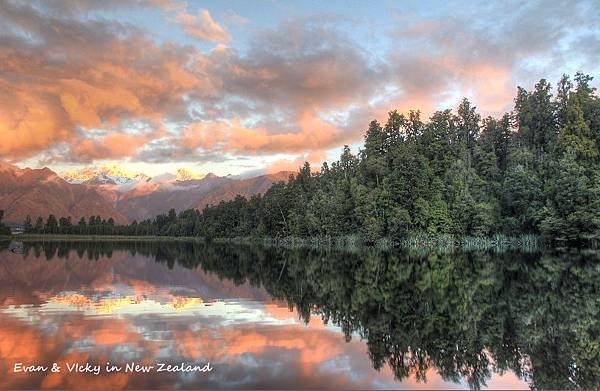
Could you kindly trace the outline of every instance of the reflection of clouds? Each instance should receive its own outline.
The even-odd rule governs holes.
[[[12,305],[0,310],[0,313],[9,314],[38,323],[47,314],[66,314],[74,312],[80,312],[87,317],[93,317],[110,315],[115,316],[127,316],[134,317],[139,315],[176,316],[192,317],[189,322],[193,325],[199,323],[204,327],[223,326],[250,322],[264,324],[288,324],[297,322],[296,318],[289,316],[282,317],[278,316],[279,308],[276,304],[264,304],[251,301],[239,301],[233,300],[225,301],[205,302],[200,298],[175,296],[164,290],[161,295],[154,294],[150,297],[144,296],[132,296],[128,295],[120,297],[109,296],[105,297],[88,297],[79,293],[72,293],[60,294],[51,298],[45,303],[35,306],[16,306]]]
[[[47,374],[44,378],[27,378],[9,373],[11,365],[17,361],[31,362],[37,360],[43,363],[49,362],[86,361],[101,363],[106,361],[121,363],[127,360],[206,362],[212,362],[223,378],[217,379],[220,385],[252,386],[274,384],[300,384],[305,377],[313,379],[314,385],[328,384],[330,376],[342,376],[338,386],[351,386],[357,380],[365,381],[365,375],[382,377],[371,369],[363,344],[359,340],[346,345],[337,332],[307,327],[286,317],[277,321],[265,310],[265,315],[257,317],[257,321],[214,323],[201,319],[193,311],[184,317],[173,317],[169,314],[153,313],[152,319],[139,312],[119,315],[115,312],[98,316],[88,316],[83,310],[61,311],[49,311],[42,306],[5,309],[0,316],[5,320],[0,327],[2,341],[12,341],[10,346],[4,342],[0,351],[6,380],[18,377],[29,386],[40,384],[46,387],[78,387],[82,384],[73,378],[88,378],[84,375]],[[96,379],[85,388],[130,387],[144,381],[138,374],[108,376],[104,381]],[[178,380],[196,385],[212,379],[205,377],[184,376]],[[225,311],[218,319],[248,311],[241,306],[239,312]],[[165,375],[173,382],[176,375],[156,374],[166,383]],[[392,385],[391,373],[379,380]],[[43,326],[50,323],[56,326],[48,330]],[[273,323],[265,323],[264,319],[273,319]],[[76,302],[79,306],[82,301],[79,297]],[[0,382],[0,388],[9,384]],[[217,306],[205,306],[212,309]],[[348,370],[349,363],[353,370]]]
[[[167,386],[176,382],[189,386],[264,387],[275,384],[281,387],[296,387],[300,384],[310,388],[328,387],[339,388],[391,388],[400,386],[394,382],[392,372],[386,367],[380,372],[373,371],[364,343],[357,338],[345,344],[339,332],[322,324],[319,319],[313,319],[308,328],[286,309],[273,304],[262,306],[264,315],[242,321],[222,320],[231,315],[233,319],[241,313],[248,313],[248,308],[234,302],[235,311],[216,311],[210,315],[195,313],[194,306],[186,307],[182,316],[173,316],[174,312],[152,312],[150,317],[142,311],[114,312],[97,315],[87,315],[85,309],[57,310],[49,311],[42,306],[5,309],[0,317],[10,320],[7,327],[0,326],[0,358],[6,371],[17,360],[49,362],[83,361],[123,363],[127,361],[211,362],[218,370],[209,376],[194,376],[174,374],[158,374],[144,377],[134,374],[103,375],[86,384],[86,388],[130,388],[136,385],[154,387],[156,383]],[[28,385],[40,384],[50,387],[80,388],[85,375],[64,376],[53,374]],[[412,388],[451,387],[464,388],[465,384],[446,384],[433,369],[427,373],[428,383],[417,383],[412,376],[400,384]],[[509,386],[521,385],[512,374],[503,378],[492,377],[490,384]],[[198,304],[211,309],[228,303]],[[42,326],[50,323],[54,325],[51,332]],[[79,297],[75,303],[79,306],[82,301]],[[268,324],[264,319],[274,319]],[[261,308],[256,305],[252,312]],[[15,378],[9,373],[6,378]],[[18,311],[21,316],[13,317]],[[6,386],[0,381],[0,388]]]
[[[110,297],[106,297],[95,299],[91,299],[80,294],[69,294],[56,296],[41,306],[42,309],[68,311],[77,310],[84,311],[86,315],[119,314],[156,313],[185,312],[201,306],[203,302],[201,298],[178,297],[174,297],[169,301],[165,303],[161,303],[154,300],[145,299],[139,296]]]

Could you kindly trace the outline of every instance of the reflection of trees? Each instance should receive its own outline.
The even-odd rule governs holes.
[[[10,240],[0,240],[0,251],[2,251],[8,249],[10,245]]]
[[[59,259],[68,259],[70,252],[75,252],[80,259],[86,258],[90,260],[97,260],[103,257],[111,258],[114,250],[130,250],[130,247],[122,244],[103,241],[55,241],[33,242],[26,241],[23,243],[26,256],[33,253],[33,256],[38,257],[43,253],[46,260],[51,260],[55,257]]]
[[[457,380],[464,376],[473,388],[482,387],[493,372],[513,371],[536,388],[598,388],[600,375],[600,325],[599,316],[600,268],[596,254],[498,254],[476,253],[423,255],[369,251],[352,253],[304,249],[256,248],[227,245],[180,242],[137,242],[133,243],[79,242],[68,243],[51,242],[27,245],[37,253],[61,257],[70,250],[76,250],[80,257],[110,256],[112,250],[128,250],[133,254],[152,256],[171,267],[176,263],[187,268],[199,267],[240,284],[247,281],[254,285],[262,285],[273,297],[286,301],[307,322],[312,312],[341,327],[347,339],[356,333],[366,340],[371,361],[377,370],[388,363],[399,380],[412,375],[423,381],[429,368],[434,368],[447,380]]]

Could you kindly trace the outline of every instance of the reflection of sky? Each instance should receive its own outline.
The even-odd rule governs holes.
[[[287,318],[274,317],[272,313],[279,315],[277,310],[271,309],[280,307],[274,304],[266,305],[262,303],[238,301],[220,301],[209,303],[204,303],[201,298],[175,297],[166,302],[150,298],[141,299],[133,296],[113,297],[106,297],[95,300],[77,293],[68,293],[53,297],[49,301],[38,306],[30,306],[26,305],[18,306],[12,305],[0,310],[0,313],[14,316],[24,320],[35,321],[40,319],[46,314],[52,315],[57,314],[66,315],[70,313],[80,313],[87,317],[105,316],[110,317],[132,317],[147,315],[151,315],[167,317],[193,317],[195,323],[203,323],[209,326],[223,326],[250,323],[281,325],[298,323],[291,313]]]
[[[0,314],[0,388],[62,387],[67,388],[148,388],[199,387],[358,388],[464,388],[465,384],[445,383],[434,370],[428,371],[428,383],[416,383],[412,377],[398,384],[387,367],[378,372],[372,368],[364,342],[355,337],[347,344],[337,327],[323,324],[320,318],[314,316],[307,327],[296,313],[269,298],[262,290],[245,285],[238,286],[201,271],[178,268],[169,271],[166,266],[141,257],[131,257],[125,252],[115,252],[112,258],[102,258],[97,261],[79,260],[71,254],[67,259],[42,260],[29,257],[25,262],[19,255],[3,253],[0,257]],[[97,377],[69,374],[23,375],[10,373],[13,364],[20,361],[35,364],[77,362],[110,363],[122,365],[127,362],[211,363],[215,370],[209,374],[103,374]],[[488,386],[507,388],[524,387],[512,374],[492,377]],[[34,293],[35,299],[25,298],[19,291],[27,289]],[[21,270],[11,273],[18,266]]]

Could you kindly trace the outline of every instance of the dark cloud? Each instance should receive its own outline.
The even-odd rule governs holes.
[[[250,48],[242,55],[230,50],[224,50],[219,57],[220,66],[217,72],[223,81],[223,92],[244,97],[264,110],[275,108],[280,111],[297,113],[307,110],[326,110],[343,108],[376,93],[385,83],[386,65],[355,42],[345,37],[331,25],[307,22],[301,23],[288,22],[276,30],[265,30],[258,33],[252,40]]]

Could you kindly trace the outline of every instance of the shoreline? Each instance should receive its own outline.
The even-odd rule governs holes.
[[[0,236],[0,239],[26,241],[106,241],[204,241],[204,238],[194,237],[181,237],[159,236],[135,236],[113,235],[81,235],[59,234],[51,234],[47,235],[43,234],[19,234],[21,235]]]
[[[33,234],[21,234],[9,236],[0,236],[0,240],[13,240],[27,242],[127,242],[194,242],[205,243],[209,242],[225,244],[250,245],[260,245],[270,247],[292,248],[337,249],[357,250],[363,248],[373,248],[384,251],[393,249],[453,251],[457,250],[476,251],[498,250],[503,251],[511,250],[526,251],[537,251],[547,247],[562,247],[552,246],[553,241],[549,241],[539,235],[525,234],[517,236],[496,235],[477,237],[468,236],[460,237],[445,234],[435,235],[416,234],[395,242],[388,238],[383,238],[373,241],[366,241],[355,235],[332,237],[295,237],[291,236],[279,238],[267,237],[242,237],[205,239],[201,237],[141,236],[107,235]],[[590,248],[588,245],[582,248]]]

